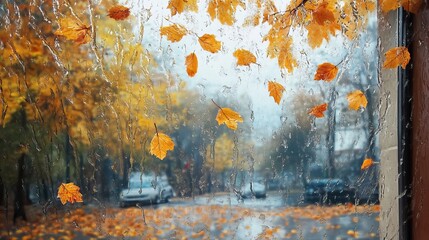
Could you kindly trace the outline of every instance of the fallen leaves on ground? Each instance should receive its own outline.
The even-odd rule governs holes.
[[[240,66],[248,66],[253,63],[256,63],[256,58],[250,51],[243,49],[237,49],[233,54],[233,55],[237,60],[237,65]]]
[[[320,118],[324,117],[324,113],[327,109],[328,105],[327,103],[323,103],[323,104],[318,105],[314,107],[308,112],[309,114],[314,116],[318,118]]]
[[[197,72],[198,68],[198,59],[195,53],[192,53],[187,56],[185,61],[187,74],[191,77],[194,77]]]
[[[203,36],[199,37],[198,41],[203,49],[209,52],[214,53],[218,52],[221,48],[222,44],[220,41],[217,41],[215,35],[211,34],[204,34]]]
[[[361,170],[364,170],[370,168],[373,164],[374,166],[374,161],[370,158],[368,158],[364,160],[361,166]]]
[[[58,36],[62,36],[66,38],[67,40],[71,40],[77,43],[78,44],[83,44],[87,43],[91,40],[90,33],[90,27],[76,20],[69,17],[66,17],[61,19],[60,18],[59,23],[60,27],[54,34]]]
[[[241,115],[229,108],[220,108],[216,117],[216,119],[218,123],[218,125],[224,124],[229,128],[233,130],[236,130],[238,125],[238,122],[243,122]]]
[[[314,77],[315,80],[323,80],[329,82],[333,80],[336,76],[338,72],[338,68],[334,65],[326,62],[319,65],[318,66],[316,73]]]
[[[275,102],[278,104],[280,104],[280,101],[282,97],[283,93],[285,90],[285,89],[281,84],[271,81],[269,81],[268,84],[268,90],[270,94],[269,95],[273,97]]]
[[[61,184],[58,189],[58,193],[57,198],[60,198],[60,200],[63,205],[67,203],[68,202],[72,203],[77,202],[83,202],[82,198],[82,194],[80,192],[80,188],[73,183],[61,183]]]
[[[349,103],[349,108],[353,110],[357,110],[361,107],[366,108],[368,102],[365,95],[362,91],[358,90],[352,92],[347,95],[347,99]]]
[[[168,151],[174,149],[174,143],[172,139],[167,135],[163,133],[159,133],[157,132],[152,139],[150,145],[150,153],[155,156],[162,160],[166,157]]]
[[[383,64],[383,68],[395,68],[399,66],[400,66],[404,69],[405,69],[410,60],[410,54],[407,47],[396,47],[389,50],[385,53],[385,58],[386,58]]]
[[[129,8],[121,5],[117,5],[112,7],[108,10],[108,16],[116,20],[125,20],[130,15],[130,11]]]
[[[173,24],[173,25],[162,27],[161,26],[160,32],[161,36],[166,36],[169,41],[173,42],[177,42],[181,40],[187,33],[187,29],[182,26],[177,24]]]

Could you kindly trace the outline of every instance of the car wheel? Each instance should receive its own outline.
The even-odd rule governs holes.
[[[126,206],[125,202],[121,201],[119,203],[119,207],[121,208],[125,208]]]

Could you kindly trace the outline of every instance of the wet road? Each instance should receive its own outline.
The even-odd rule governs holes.
[[[327,206],[307,205],[297,204],[301,201],[300,194],[290,194],[284,195],[277,192],[268,192],[266,199],[248,199],[240,200],[233,194],[220,194],[200,196],[193,198],[174,198],[168,203],[120,208],[116,205],[106,204],[67,205],[42,213],[41,208],[33,207],[29,210],[30,221],[11,228],[1,224],[0,239],[51,239],[104,239],[274,239],[331,239],[335,240],[352,239],[378,239],[379,213],[379,205],[362,206],[348,205]]]

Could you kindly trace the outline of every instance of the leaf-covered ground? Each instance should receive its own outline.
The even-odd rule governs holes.
[[[160,205],[156,208],[149,206],[142,208],[134,207],[123,209],[112,207],[103,207],[75,205],[73,206],[67,205],[62,207],[47,209],[35,207],[28,207],[27,212],[28,222],[20,222],[14,227],[10,221],[4,221],[6,212],[2,211],[2,220],[0,224],[0,239],[85,239],[110,238],[117,239],[121,238],[134,239],[289,239],[294,239],[304,237],[304,239],[320,239],[331,236],[339,236],[351,238],[378,238],[379,205],[356,206],[352,205],[324,206],[289,207],[266,211],[262,210],[255,210],[238,206],[184,206]],[[9,218],[13,215],[9,213]]]

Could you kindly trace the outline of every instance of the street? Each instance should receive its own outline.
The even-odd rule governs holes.
[[[78,239],[175,239],[336,239],[379,239],[378,229],[379,223],[379,205],[366,205],[356,206],[351,204],[331,206],[303,205],[296,204],[299,200],[299,195],[295,194],[284,195],[274,192],[268,192],[266,199],[249,199],[239,200],[233,195],[226,194],[206,195],[188,199],[180,198],[173,198],[169,203],[121,208],[108,204],[68,205],[43,209],[36,206],[29,207],[27,211],[29,218],[29,223],[21,222],[15,227],[9,223],[1,223],[1,239]]]

